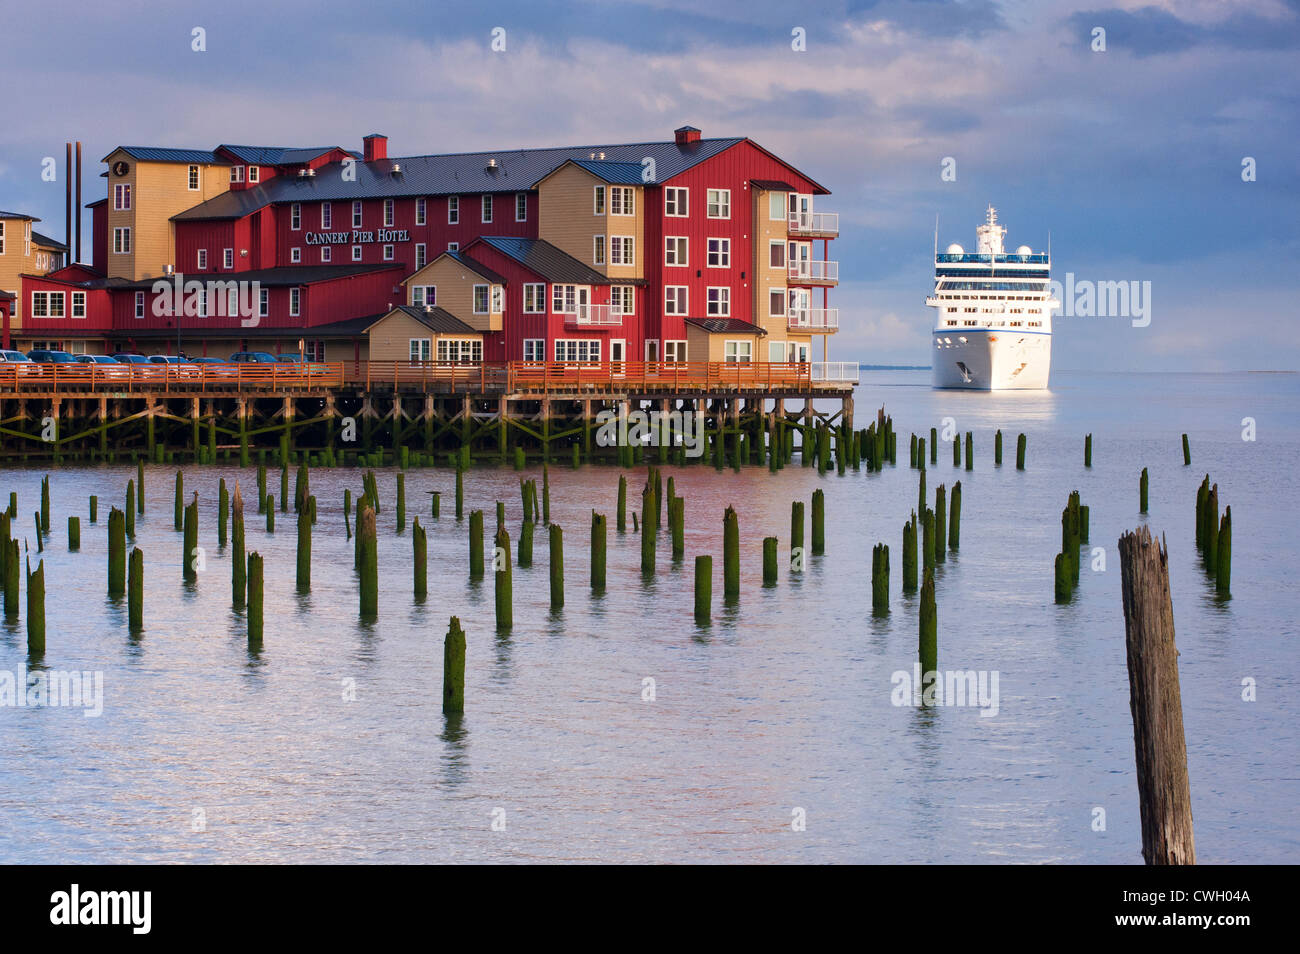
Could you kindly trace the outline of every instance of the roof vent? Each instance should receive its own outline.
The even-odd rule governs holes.
[[[426,303],[424,306],[424,309],[425,313],[431,313],[432,311],[432,306],[431,306]]]
[[[489,158],[486,166],[486,170],[493,170],[497,168],[497,162],[496,158]]]
[[[701,132],[698,128],[689,125],[678,128],[674,131],[676,144],[682,145],[699,141],[701,137]]]
[[[308,174],[308,170],[304,168],[298,170],[298,177],[304,177]]]
[[[601,151],[598,155],[599,160],[604,160],[605,158],[605,153]]]
[[[306,175],[309,177],[316,177],[316,170],[309,167],[306,171]]]
[[[596,154],[594,151],[589,154],[589,159],[594,160],[596,159]]]
[[[401,168],[400,163],[394,163],[392,167],[391,171],[393,175],[397,175],[401,174]]]

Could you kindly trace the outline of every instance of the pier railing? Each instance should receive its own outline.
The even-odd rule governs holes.
[[[356,361],[296,363],[146,364],[88,364],[0,363],[0,397],[59,394],[68,396],[141,393],[191,396],[296,393],[351,387],[369,390],[400,390],[462,394],[527,393],[550,394],[606,392],[806,391],[813,389],[843,389],[857,381],[858,363],[793,362],[575,361],[454,362],[444,361]]]

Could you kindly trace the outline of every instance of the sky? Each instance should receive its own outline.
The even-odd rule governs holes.
[[[203,3],[22,4],[0,0],[6,69],[0,75],[0,208],[37,215],[39,232],[62,236],[64,183],[42,181],[41,163],[76,138],[84,143],[83,201],[103,197],[102,157],[121,144],[209,148],[221,143],[359,147],[369,131],[388,135],[390,155],[659,140],[688,123],[708,137],[747,136],[830,189],[816,209],[839,213],[841,236],[830,245],[842,282],[830,295],[842,323],[828,356],[871,364],[928,364],[936,219],[939,243],[972,247],[987,204],[997,206],[1010,247],[1052,248],[1054,278],[1151,283],[1149,322],[1141,328],[1125,317],[1058,317],[1052,364],[1061,369],[1208,371],[1300,369],[1300,0],[1084,0],[852,0],[830,3],[693,0],[456,3],[227,0]],[[191,49],[194,28],[205,31],[206,51]],[[84,217],[82,257],[89,258],[88,216]]]

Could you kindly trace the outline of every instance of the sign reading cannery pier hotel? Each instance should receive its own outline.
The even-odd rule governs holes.
[[[337,232],[309,232],[305,234],[305,240],[308,245],[358,244],[375,243],[393,243],[410,241],[409,230],[378,229],[380,230],[357,230]]]

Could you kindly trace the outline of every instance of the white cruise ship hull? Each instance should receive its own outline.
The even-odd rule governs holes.
[[[1051,354],[1051,334],[999,328],[991,329],[970,329],[937,331],[933,334],[932,373],[934,387],[979,390],[1045,389],[1048,385]]]

